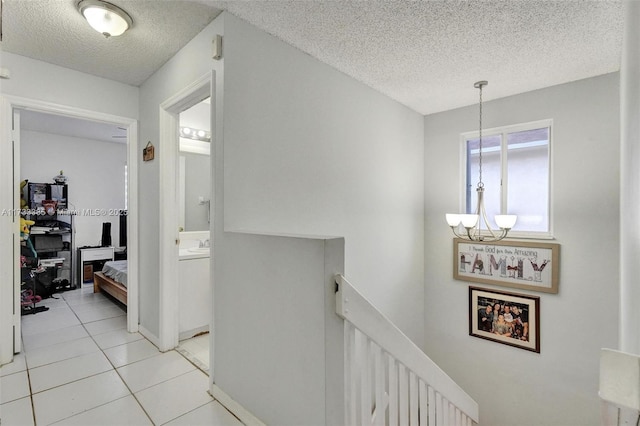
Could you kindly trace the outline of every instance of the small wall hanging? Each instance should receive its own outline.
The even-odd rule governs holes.
[[[149,161],[154,159],[154,148],[153,144],[149,141],[146,146],[143,150],[143,161]]]

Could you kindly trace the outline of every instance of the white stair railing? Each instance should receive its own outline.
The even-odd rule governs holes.
[[[478,422],[478,404],[465,392],[405,335],[352,286],[342,275],[336,275],[337,291],[336,313],[345,321],[345,425],[433,426],[456,425],[470,426]]]
[[[640,355],[605,348],[601,349],[599,395],[601,399],[601,424],[607,426],[636,425],[640,424]]]

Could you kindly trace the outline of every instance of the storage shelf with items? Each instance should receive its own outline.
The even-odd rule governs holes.
[[[41,291],[53,293],[58,289],[73,289],[73,275],[74,215],[68,208],[68,187],[66,183],[40,183],[26,182],[26,192],[27,208],[23,211],[26,219],[32,221],[30,236],[31,243],[39,266],[48,272],[39,274],[38,279],[46,289]]]
[[[42,268],[33,268],[28,265],[24,256],[21,256],[21,315],[34,314],[40,312],[47,311],[49,308],[45,306],[36,306],[42,300],[42,296],[38,295],[37,286],[37,275],[45,270]]]

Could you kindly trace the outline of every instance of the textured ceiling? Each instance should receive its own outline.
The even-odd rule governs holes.
[[[620,1],[551,0],[467,1],[302,1],[228,2],[227,10],[423,114],[447,110],[477,102],[478,92],[472,86],[476,80],[489,80],[483,94],[486,100],[498,98],[619,70],[623,28],[622,5]]]
[[[113,0],[133,17],[133,27],[122,36],[107,39],[91,28],[76,8],[77,0],[3,0],[3,40],[0,44],[2,50],[136,86],[140,85],[217,16],[221,11],[208,5],[190,1],[141,0]]]
[[[0,46],[4,50],[138,86],[216,16],[222,8],[232,13],[415,110],[423,115],[477,103],[477,91],[472,87],[475,80],[489,80],[489,85],[484,91],[485,100],[498,98],[619,70],[623,22],[621,1],[554,0],[380,1],[293,1],[111,0],[132,14],[134,27],[122,36],[106,40],[90,28],[76,10],[74,0],[4,0],[3,41]]]

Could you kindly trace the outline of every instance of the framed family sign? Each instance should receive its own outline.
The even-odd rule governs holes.
[[[535,352],[540,354],[540,298],[535,296],[497,291],[475,287],[469,287],[469,335]]]
[[[560,245],[555,243],[527,242],[516,241],[478,242],[455,238],[454,243],[453,275],[454,279],[550,293],[558,293],[559,267],[559,257]]]

